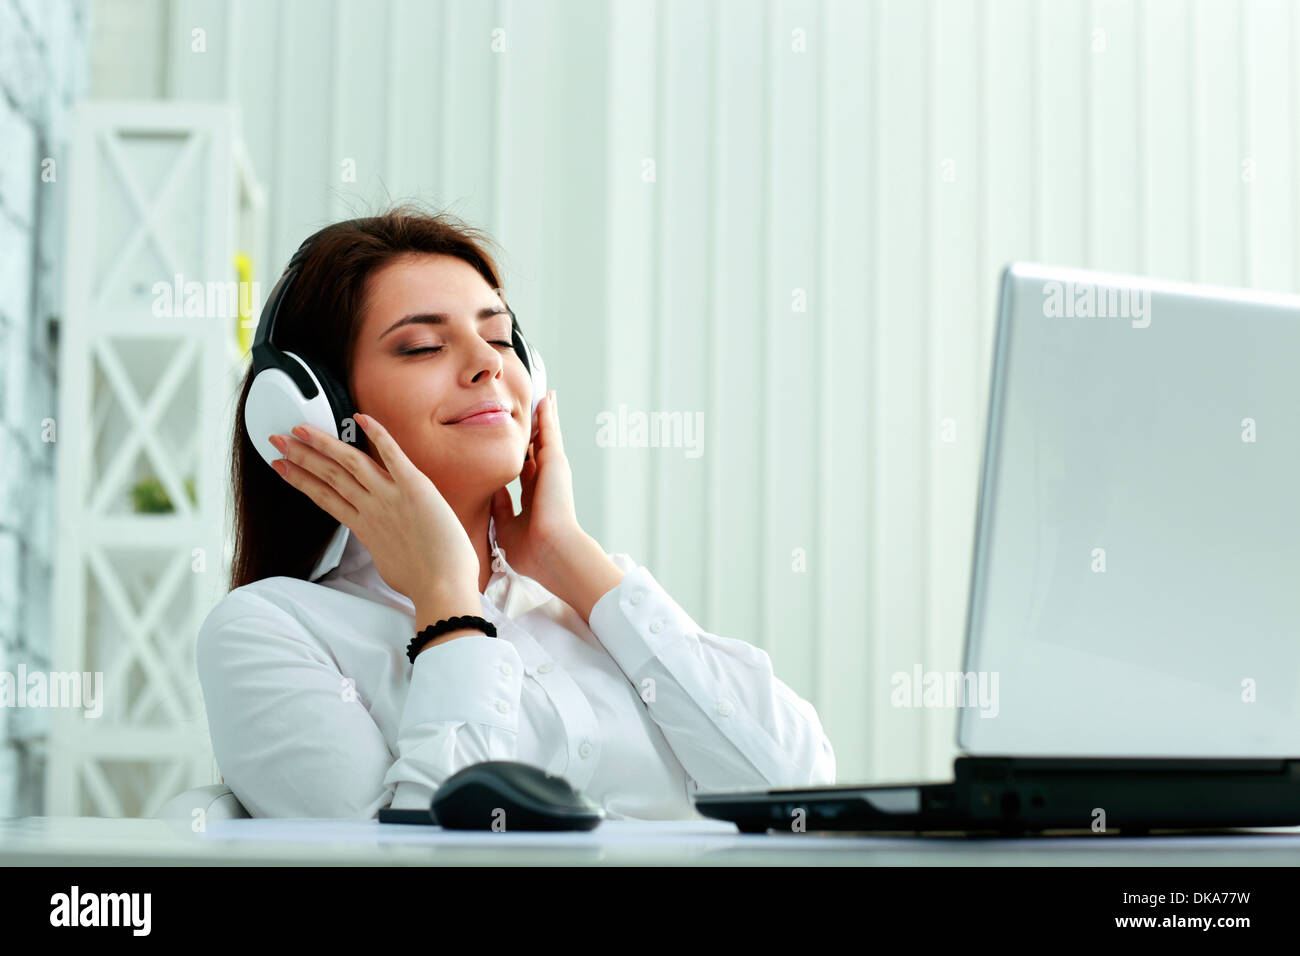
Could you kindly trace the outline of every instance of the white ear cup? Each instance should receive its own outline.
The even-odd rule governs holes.
[[[529,354],[532,380],[532,408],[530,432],[530,440],[536,433],[538,429],[538,423],[537,412],[539,403],[545,396],[547,392],[547,385],[545,367],[539,352],[525,339],[525,345]]]
[[[309,424],[334,437],[339,437],[333,411],[324,390],[308,365],[292,352],[284,352],[286,356],[298,362],[311,378],[318,391],[313,399],[305,400],[289,375],[280,369],[268,368],[257,374],[250,388],[245,405],[244,420],[250,441],[269,465],[282,457],[268,439],[273,434],[288,435],[295,426]]]

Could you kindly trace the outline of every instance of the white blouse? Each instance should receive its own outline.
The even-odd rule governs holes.
[[[206,617],[197,639],[197,664],[215,756],[226,784],[253,817],[374,818],[382,807],[427,808],[438,785],[464,766],[496,759],[523,761],[559,775],[604,807],[610,819],[702,819],[689,799],[692,792],[835,784],[835,757],[814,708],[774,675],[768,654],[747,642],[704,632],[643,567],[624,554],[608,555],[626,574],[591,610],[590,624],[534,580],[511,569],[489,523],[494,572],[481,599],[482,615],[496,626],[499,636],[465,636],[425,650],[411,665],[405,650],[415,632],[413,602],[384,583],[364,546],[341,525],[310,581],[278,575],[230,591]]]

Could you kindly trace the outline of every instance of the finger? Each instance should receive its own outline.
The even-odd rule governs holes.
[[[291,485],[306,494],[316,505],[329,514],[336,520],[351,527],[358,523],[359,513],[355,507],[343,498],[329,485],[302,467],[287,459],[281,458],[275,464],[275,470]]]
[[[563,453],[563,445],[555,399],[557,394],[551,389],[544,400],[545,408],[542,418],[542,425],[538,438],[540,447],[554,446]]]
[[[354,417],[379,453],[384,465],[394,480],[400,475],[409,478],[415,467],[409,460],[398,444],[381,424],[371,416],[359,413]]]
[[[366,491],[373,492],[382,487],[387,478],[372,459],[349,442],[345,442],[313,426],[303,424],[292,429],[293,435],[323,457],[334,462],[359,486]],[[319,474],[319,469],[312,466],[311,462],[294,460]],[[343,487],[338,484],[330,482],[342,491]],[[353,489],[352,498],[357,498]]]
[[[285,440],[284,456],[295,464],[327,483],[345,500],[355,507],[359,506],[369,492],[343,465],[319,449],[325,447],[325,439],[329,437],[322,432],[311,433],[309,426],[300,425],[293,428],[293,438]]]

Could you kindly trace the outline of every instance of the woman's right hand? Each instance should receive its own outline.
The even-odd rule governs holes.
[[[358,448],[312,426],[302,425],[292,429],[296,442],[279,435],[273,444],[286,457],[275,464],[286,480],[355,534],[370,554],[384,582],[417,604],[456,606],[468,604],[469,595],[478,595],[479,559],[462,523],[430,479],[411,462],[385,428],[372,418],[358,413],[355,418],[382,459],[383,468]],[[451,613],[477,613],[477,599],[472,606]]]

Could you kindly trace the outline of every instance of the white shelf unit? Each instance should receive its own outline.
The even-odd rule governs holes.
[[[221,299],[236,281],[235,253],[247,253],[259,271],[264,264],[265,200],[242,145],[238,108],[210,103],[94,102],[80,105],[71,135],[65,300],[60,339],[52,669],[57,673],[103,673],[102,715],[89,718],[83,708],[50,708],[45,805],[47,815],[150,816],[167,798],[188,787],[218,782],[194,662],[195,636],[204,616],[225,591],[230,557],[229,449],[235,389],[247,363],[238,339],[238,300]],[[137,510],[133,487],[156,480],[171,505],[165,513]],[[158,283],[174,286],[202,282],[202,310],[185,311],[186,300],[168,303]],[[193,478],[193,502],[185,484]]]

